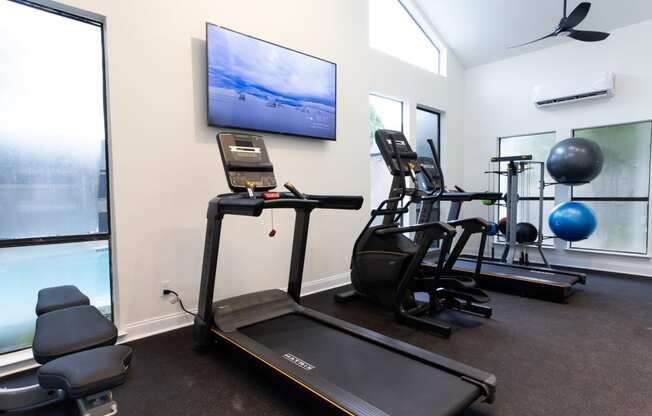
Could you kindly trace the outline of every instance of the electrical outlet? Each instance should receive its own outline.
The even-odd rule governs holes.
[[[165,297],[164,293],[163,293],[165,289],[170,289],[171,280],[164,280],[162,281],[160,281],[160,293],[161,297]]]

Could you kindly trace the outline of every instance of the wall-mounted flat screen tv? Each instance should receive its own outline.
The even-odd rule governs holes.
[[[336,140],[336,64],[215,25],[207,23],[208,124],[213,126],[245,129],[331,140]]]

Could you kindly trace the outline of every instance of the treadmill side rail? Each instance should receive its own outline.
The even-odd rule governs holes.
[[[214,328],[213,333],[224,340],[290,380],[320,399],[325,401],[345,414],[355,416],[391,416],[357,396],[318,376],[314,376],[308,371],[297,372],[295,365],[282,358],[279,354],[238,331],[226,333]]]
[[[431,352],[396,339],[385,336],[377,332],[338,319],[314,310],[306,308],[303,313],[307,316],[337,328],[350,334],[394,351],[395,352],[424,362],[443,371],[456,375],[463,379],[479,386],[485,393],[483,401],[491,404],[495,400],[496,380],[495,375]]]

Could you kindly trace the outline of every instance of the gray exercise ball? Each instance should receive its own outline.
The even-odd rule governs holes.
[[[599,145],[593,141],[583,138],[574,137],[566,139],[560,142],[553,147],[550,152],[546,163],[549,174],[559,183],[570,185],[579,185],[589,183],[599,175],[603,166],[604,157],[601,149]]]

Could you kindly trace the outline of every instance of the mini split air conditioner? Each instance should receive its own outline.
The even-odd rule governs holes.
[[[607,72],[604,72],[595,74],[579,73],[572,76],[567,75],[562,78],[548,83],[534,86],[533,89],[534,103],[537,108],[541,108],[595,99],[610,97],[614,95],[614,86],[615,78],[613,73]]]

